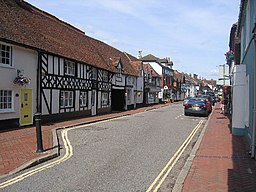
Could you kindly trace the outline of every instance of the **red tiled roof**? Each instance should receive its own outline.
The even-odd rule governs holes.
[[[113,59],[111,60],[116,60],[116,58],[120,59],[120,60],[123,65],[123,73],[127,75],[139,76],[137,72],[132,66],[129,59],[124,52],[122,52],[115,48],[105,43],[95,39],[90,38],[90,42],[98,51],[101,55],[104,60],[110,62],[111,57]],[[111,65],[113,71],[116,72],[116,69],[113,69],[113,67],[115,66]]]
[[[143,70],[143,62],[132,55],[128,54],[130,53],[125,52],[124,53],[128,58],[129,59],[132,66],[136,71],[136,75],[137,73],[139,77],[141,70]]]
[[[13,42],[61,56],[71,59],[114,72],[114,68],[110,63],[109,58],[120,57],[124,67],[124,74],[135,75],[136,73],[130,63],[128,58],[120,51],[106,44],[85,35],[84,32],[57,18],[33,6],[26,2],[17,0],[0,0],[0,21],[1,25],[0,30],[0,40],[11,42]]]

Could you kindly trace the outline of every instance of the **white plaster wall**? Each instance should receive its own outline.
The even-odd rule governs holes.
[[[245,128],[245,116],[246,110],[245,112],[246,100],[250,98],[245,98],[246,94],[246,66],[244,65],[238,65],[234,67],[234,76],[233,92],[233,96],[232,101],[233,105],[232,110],[232,128]]]
[[[12,112],[0,112],[0,120],[15,118],[19,118],[20,116],[20,90],[23,88],[28,89],[32,89],[33,99],[32,103],[33,107],[33,115],[36,111],[36,83],[37,71],[38,55],[36,51],[9,44],[4,43],[0,42],[1,44],[5,44],[11,46],[12,48],[12,67],[6,67],[0,66],[0,89],[5,90],[13,90],[13,108]],[[13,81],[17,75],[17,71],[18,69],[22,71],[22,74],[31,79],[31,83],[29,85],[25,86],[22,87],[14,84]]]
[[[141,77],[137,77],[137,91],[143,91],[144,85],[143,77],[139,76]]]
[[[64,59],[62,58],[60,58],[60,75],[64,75]]]
[[[79,96],[80,92],[81,91],[77,90],[75,92],[75,110],[78,111],[80,106],[79,107],[80,103],[80,98],[79,100],[80,94]]]
[[[137,94],[135,98],[136,98],[136,103],[141,104],[139,103],[143,103],[143,95],[144,85],[143,76],[140,76],[136,78],[136,87],[137,93],[134,94]]]
[[[45,100],[43,99],[42,100],[42,115],[48,115],[48,113],[49,115],[48,110],[46,106]],[[46,99],[49,103],[48,103],[50,106],[50,90],[48,89],[44,89],[43,91],[45,95]],[[57,101],[53,99],[53,104],[54,103],[56,103],[54,101]],[[42,99],[43,97],[42,95]]]
[[[98,106],[97,108],[101,108],[101,91],[99,91],[97,92],[98,98],[98,104],[97,102]]]
[[[53,97],[52,112],[54,114],[59,113],[59,107],[60,103],[59,102],[58,103],[59,99],[60,90],[53,89],[52,92]],[[53,102],[56,101],[58,102]]]
[[[50,74],[54,74],[53,68],[56,68],[54,67],[56,66],[53,67],[54,63],[53,62],[53,56],[49,55],[48,56],[48,73]]]
[[[58,67],[59,69],[58,61],[58,57],[54,57],[54,74],[57,75],[58,75]]]
[[[121,75],[122,79],[122,81],[118,81],[117,79],[119,79],[116,74],[114,74],[112,80],[112,84],[114,85],[121,86],[125,86],[125,75]]]
[[[92,105],[92,100],[91,95],[92,97],[92,91],[88,91],[88,109],[91,109]]]

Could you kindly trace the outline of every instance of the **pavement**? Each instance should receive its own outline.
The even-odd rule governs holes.
[[[221,113],[220,104],[217,104],[201,134],[178,178],[174,187],[173,192],[227,192],[256,192],[256,160],[250,158],[248,151],[246,149],[246,143],[244,137],[232,135],[231,119]]]
[[[250,158],[246,146],[244,138],[232,135],[231,130],[231,121],[229,117],[221,114],[220,105],[216,104],[215,108],[210,116],[206,125],[203,129],[199,138],[179,175],[173,190],[175,192],[245,192],[256,191],[256,160]],[[44,153],[37,153],[36,134],[36,129],[34,126],[22,128],[0,131],[0,179],[12,175],[25,169],[59,156],[59,150],[57,136],[57,129],[66,128],[78,125],[86,124],[94,122],[137,113],[162,107],[172,103],[165,104],[160,104],[117,113],[113,113],[102,115],[54,123],[50,123],[42,126],[43,143]]]

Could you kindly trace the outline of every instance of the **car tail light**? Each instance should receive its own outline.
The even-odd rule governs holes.
[[[207,109],[207,106],[205,105],[202,106],[204,107],[202,108]]]
[[[184,106],[187,107],[189,106],[188,103],[185,103]]]

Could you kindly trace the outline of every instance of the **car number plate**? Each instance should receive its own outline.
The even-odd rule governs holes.
[[[196,106],[192,106],[193,109],[198,109],[200,107]]]

